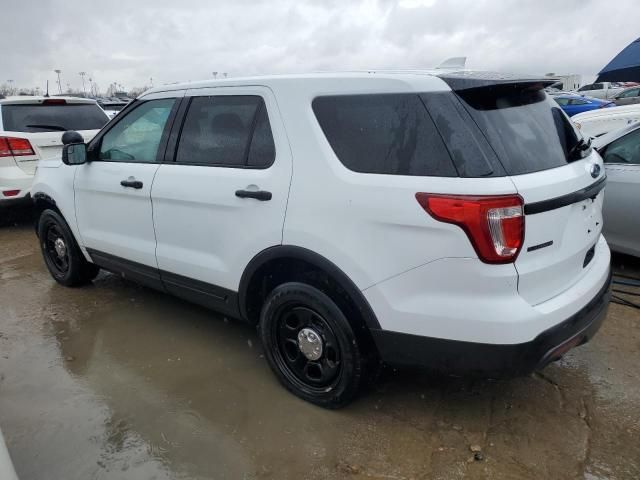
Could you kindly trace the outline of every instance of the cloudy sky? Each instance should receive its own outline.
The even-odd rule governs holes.
[[[0,84],[11,78],[16,86],[43,87],[47,79],[53,84],[56,68],[61,69],[63,88],[69,83],[73,89],[81,85],[78,72],[87,71],[104,91],[112,81],[129,87],[160,83],[211,78],[213,70],[235,76],[250,74],[369,68],[432,67],[451,56],[467,56],[469,68],[532,73],[581,73],[588,80],[628,43],[640,36],[640,0],[324,0],[170,0],[102,0],[0,0],[1,75]]]

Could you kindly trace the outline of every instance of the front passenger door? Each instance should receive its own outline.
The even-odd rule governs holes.
[[[141,101],[91,144],[88,149],[88,163],[77,167],[74,184],[77,222],[83,244],[97,264],[118,271],[136,270],[130,277],[153,286],[159,286],[155,253],[156,242],[152,216],[151,186],[163,154],[172,117],[175,113],[181,92],[171,92],[170,98],[152,97]]]

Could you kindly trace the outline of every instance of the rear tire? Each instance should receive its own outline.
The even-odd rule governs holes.
[[[47,267],[52,276],[58,283],[70,287],[84,285],[94,279],[100,271],[99,267],[87,261],[81,251],[68,225],[61,215],[54,210],[48,209],[43,211],[39,218],[37,231],[44,260]]]
[[[366,360],[362,347],[345,315],[331,298],[321,291],[305,283],[289,282],[276,287],[268,296],[262,308],[259,326],[260,336],[267,361],[279,380],[290,392],[307,401],[322,407],[333,409],[344,407],[354,399],[364,381]]]

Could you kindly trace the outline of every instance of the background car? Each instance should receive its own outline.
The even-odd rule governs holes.
[[[611,99],[620,92],[621,92],[623,88],[618,82],[596,82],[598,83],[588,84],[581,87],[577,90],[578,94],[596,98],[607,99]]]
[[[616,106],[614,105],[616,104],[608,100],[604,100],[596,98],[585,97],[573,94],[561,94],[553,95],[553,98],[567,115],[572,116],[576,114],[597,109]]]
[[[101,107],[111,119],[115,117],[130,101],[116,98],[109,99],[99,99],[98,103]]]
[[[602,136],[594,140],[593,144],[603,158],[608,181],[605,193],[603,212],[604,224],[604,235],[612,250],[640,257],[640,222],[638,218],[637,206],[640,201],[640,122],[636,123]]]
[[[634,104],[640,103],[640,86],[635,86],[625,89],[616,95],[613,100],[617,106]]]
[[[618,106],[611,108],[593,110],[575,115],[572,120],[582,131],[585,136],[594,138],[619,129],[636,122],[640,121],[640,104],[634,104],[625,106]]]
[[[58,155],[62,152],[62,134],[68,130],[78,130],[86,141],[92,139],[99,129],[107,123],[109,118],[94,100],[74,97],[17,96],[0,99],[0,205],[7,205],[28,200],[31,183],[39,160]]]

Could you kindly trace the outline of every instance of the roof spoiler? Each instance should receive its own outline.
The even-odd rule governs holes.
[[[486,72],[461,71],[459,72],[449,72],[438,75],[452,90],[457,92],[466,90],[475,89],[497,87],[514,87],[518,89],[542,89],[555,83],[558,80],[530,77],[522,77],[514,75]]]

